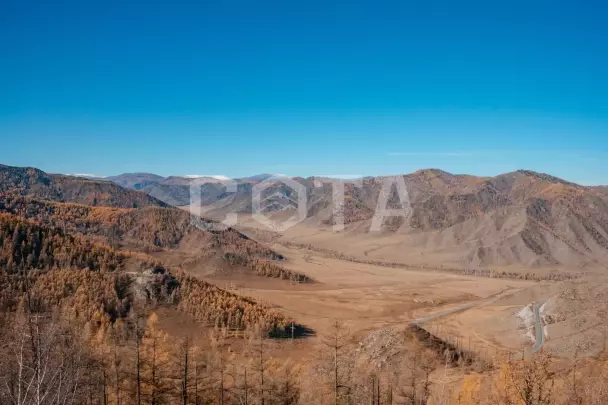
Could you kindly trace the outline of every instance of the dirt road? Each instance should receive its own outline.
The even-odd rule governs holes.
[[[471,303],[463,305],[444,311],[438,313],[415,319],[411,323],[418,325],[426,322],[444,317],[456,313],[465,311],[470,309],[475,308],[495,302],[500,299],[505,298],[514,293],[509,290],[505,290],[490,297],[481,301]]]

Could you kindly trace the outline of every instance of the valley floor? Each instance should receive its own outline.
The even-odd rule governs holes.
[[[606,334],[601,325],[603,309],[596,306],[594,300],[581,298],[575,305],[560,298],[567,290],[582,289],[586,295],[595,286],[608,284],[601,274],[592,270],[579,280],[547,281],[470,276],[448,271],[443,258],[424,257],[420,252],[396,252],[395,235],[369,237],[361,233],[357,237],[337,234],[318,226],[299,225],[294,229],[281,234],[268,231],[247,216],[241,216],[237,228],[251,237],[265,243],[286,258],[280,265],[291,270],[305,274],[317,282],[310,284],[295,284],[284,281],[232,273],[217,273],[210,278],[219,286],[236,289],[242,294],[257,298],[282,311],[317,332],[309,341],[313,345],[326,333],[333,320],[344,320],[358,343],[377,330],[388,328],[405,328],[415,319],[428,317],[422,326],[434,335],[489,357],[500,356],[531,349],[538,340],[535,323],[520,314],[527,306],[531,315],[535,306],[540,308],[544,346],[561,355],[572,356],[575,350],[592,356],[602,350]],[[573,268],[533,268],[510,266],[507,270],[517,275],[534,274],[541,278],[552,272],[577,274],[582,270]],[[209,278],[208,270],[193,268],[192,273]],[[393,250],[394,255],[383,256],[388,250]],[[399,263],[393,268],[385,263]]]
[[[253,277],[245,278],[240,275],[222,274],[211,278],[218,286],[233,288],[243,294],[259,299],[279,309],[316,332],[311,343],[326,333],[332,321],[338,319],[346,322],[355,339],[362,339],[374,330],[389,327],[406,327],[415,319],[447,311],[446,319],[460,318],[470,311],[480,314],[477,320],[482,326],[474,342],[494,348],[518,350],[522,343],[521,334],[511,314],[518,311],[521,305],[512,298],[536,286],[537,282],[520,280],[498,279],[460,275],[437,271],[411,270],[370,265],[326,257],[321,254],[305,249],[289,248],[276,244],[272,248],[289,259],[281,264],[287,268],[304,273],[316,280],[314,284],[292,284],[286,281]],[[467,307],[462,313],[450,313],[450,310]],[[487,299],[496,296],[497,301],[484,305]],[[481,307],[468,309],[468,305],[475,305],[479,303]],[[429,323],[443,322],[443,317]],[[522,300],[521,307],[528,304]],[[196,274],[198,270],[194,269],[190,272]],[[498,334],[501,342],[496,341]],[[493,316],[498,312],[501,316]]]

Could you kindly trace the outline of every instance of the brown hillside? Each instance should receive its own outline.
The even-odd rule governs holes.
[[[580,268],[604,268],[608,262],[608,200],[603,187],[585,187],[545,174],[524,170],[486,178],[463,175],[455,175],[433,168],[402,176],[407,187],[412,213],[406,222],[401,218],[387,218],[381,233],[370,233],[369,228],[385,178],[364,178],[362,187],[346,185],[343,212],[346,231],[338,235],[328,232],[311,234],[310,228],[324,230],[337,221],[334,217],[331,186],[314,187],[314,178],[298,180],[307,188],[308,216],[304,222],[283,235],[284,239],[297,238],[299,243],[306,242],[348,253],[408,262],[458,265],[464,267],[480,267],[514,265],[530,267],[549,266],[574,266]],[[251,194],[243,191],[215,202],[205,207],[207,216],[221,218],[230,212],[251,213]],[[275,184],[267,192],[294,199],[293,191],[282,184]],[[396,209],[400,206],[394,188],[389,199],[389,206]],[[281,201],[276,206],[284,209]],[[273,205],[267,212],[272,215]],[[288,212],[296,212],[288,206]]]
[[[33,197],[41,199],[62,202],[71,202],[95,206],[106,206],[126,208],[133,208],[155,206],[164,207],[168,205],[144,193],[123,188],[111,182],[54,174],[49,174],[34,168],[25,168],[0,165],[0,193],[7,193]]]
[[[192,224],[190,214],[180,209],[152,207],[139,209],[129,209],[102,207],[92,207],[78,204],[43,201],[9,194],[0,196],[0,212],[5,212],[36,221],[47,226],[59,228],[84,236],[97,238],[113,247],[161,254],[161,258],[175,265],[204,261],[210,263],[227,264],[229,269],[234,266],[239,266],[261,276],[302,281],[310,281],[303,275],[283,268],[273,261],[282,259],[282,257],[261,244],[232,229],[202,218],[197,218],[197,227]]]
[[[170,274],[154,258],[142,253],[117,250],[93,241],[81,234],[71,234],[63,229],[39,225],[36,221],[0,212],[0,309],[14,309],[23,298],[31,310],[41,311],[45,308],[60,308],[83,320],[94,319],[100,322],[98,327],[128,316],[133,305],[138,300],[151,304],[165,304],[174,305],[207,326],[240,330],[260,324],[276,337],[287,333],[287,325],[291,325],[293,321],[250,298],[243,297],[187,275],[178,269]]]

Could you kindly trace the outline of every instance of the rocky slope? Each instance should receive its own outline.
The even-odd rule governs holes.
[[[606,267],[608,260],[608,188],[582,186],[545,174],[524,170],[491,177],[455,175],[433,168],[402,176],[407,188],[411,211],[410,218],[388,218],[379,233],[370,233],[369,229],[385,178],[369,177],[362,180],[362,186],[345,185],[345,204],[340,211],[334,210],[331,185],[315,187],[320,178],[294,178],[307,189],[307,220],[286,234],[300,240],[341,250],[340,244],[329,236],[325,239],[301,237],[302,227],[327,230],[343,216],[347,228],[340,236],[347,239],[352,250],[377,258],[456,264],[465,267],[520,265],[528,267],[565,266],[581,268]],[[252,189],[258,183],[268,179],[268,174],[238,180],[237,192],[228,194],[225,182],[206,183],[201,189],[201,201],[205,215],[214,218],[224,218],[227,213],[251,214],[252,210]],[[189,205],[191,179],[180,177],[157,178],[158,176],[139,174],[111,179],[134,189],[142,190],[172,205]],[[296,212],[297,193],[284,184],[274,183],[264,191],[264,212],[272,216],[284,218]],[[400,208],[400,201],[394,189],[389,194],[389,208]]]
[[[107,206],[125,208],[133,208],[155,206],[166,208],[167,204],[143,192],[128,190],[108,181],[94,180],[78,177],[46,173],[38,169],[29,167],[24,168],[0,165],[0,193],[13,194],[60,202],[70,202],[96,206]]]
[[[383,224],[381,232],[370,233],[369,229],[383,184],[384,178],[369,178],[364,180],[362,187],[347,185],[345,189],[345,202],[342,211],[346,228],[342,236],[354,241],[366,239],[368,245],[375,245],[368,253],[379,258],[404,259],[417,255],[416,261],[426,261],[431,257],[440,262],[476,267],[514,265],[533,267],[566,265],[579,268],[596,267],[604,268],[608,262],[608,199],[604,188],[585,187],[544,174],[524,170],[488,178],[451,174],[431,168],[403,176],[408,192],[411,209],[410,218],[388,218]],[[308,199],[308,216],[300,227],[288,232],[295,236],[303,226],[327,230],[336,221],[330,186],[314,187],[314,179],[296,179],[306,187]],[[222,217],[229,212],[251,213],[251,194],[244,188],[207,206],[207,216]],[[294,192],[281,183],[266,191],[294,199]],[[396,208],[401,205],[394,188],[389,195],[389,207]],[[294,211],[296,208],[283,206],[282,210]],[[353,249],[366,248],[355,243]],[[317,238],[311,243],[326,243]],[[275,209],[271,205],[267,212],[271,213]]]

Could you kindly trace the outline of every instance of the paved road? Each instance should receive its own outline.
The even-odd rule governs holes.
[[[536,335],[536,341],[534,345],[531,350],[532,353],[535,353],[539,351],[544,343],[544,334],[541,315],[540,314],[540,309],[543,303],[535,303],[534,306],[535,325]]]

